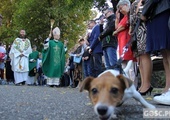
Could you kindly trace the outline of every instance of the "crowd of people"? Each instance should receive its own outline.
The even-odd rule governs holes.
[[[60,30],[57,26],[52,32],[51,30],[49,36],[44,43],[44,47],[42,52],[38,52],[35,45],[31,46],[30,40],[26,37],[25,29],[20,31],[20,36],[14,40],[14,41],[9,51],[8,49],[9,55],[4,56],[5,61],[10,61],[12,71],[14,72],[14,81],[16,85],[21,85],[26,84],[30,85],[35,84],[42,84],[42,81],[37,79],[42,79],[46,80],[46,84],[52,87],[60,85],[60,77],[64,74],[66,65],[68,69],[67,73],[70,78],[70,87],[79,87],[83,79],[89,76],[96,77],[104,70],[113,68],[117,63],[119,58],[122,57],[121,67],[125,68],[129,61],[133,62],[127,74],[135,82],[135,75],[134,66],[137,62],[139,68],[141,79],[141,85],[136,87],[141,95],[146,95],[152,92],[153,88],[151,84],[152,64],[151,55],[160,54],[162,55],[166,78],[166,85],[161,94],[156,94],[153,99],[155,101],[162,104],[170,105],[170,34],[170,0],[136,0],[132,3],[128,0],[120,0],[117,5],[117,10],[115,11],[111,8],[107,8],[103,10],[103,14],[98,21],[89,19],[87,27],[87,32],[85,37],[78,40],[79,45],[69,52],[69,57],[67,62],[65,57],[66,51],[66,42],[60,42]],[[0,65],[1,74],[3,72],[4,66],[2,61]],[[0,48],[0,52],[4,51],[5,55],[7,51]],[[125,50],[125,46],[130,42],[134,44],[129,44]],[[79,62],[74,59],[80,58]],[[2,74],[1,76],[1,80],[3,78]],[[9,62],[5,62],[9,64]]]
[[[170,1],[167,0],[163,1],[159,0],[157,1],[149,0],[151,1],[140,0],[136,0],[132,3],[128,0],[120,0],[117,5],[117,10],[115,13],[112,8],[108,8],[103,11],[103,14],[98,21],[98,23],[94,20],[89,20],[88,25],[88,29],[92,30],[86,34],[88,35],[83,39],[84,43],[79,43],[82,47],[84,54],[82,56],[82,60],[84,73],[84,77],[90,76],[97,77],[103,70],[112,68],[117,62],[118,58],[123,56],[123,60],[121,64],[123,69],[126,67],[129,61],[132,61],[133,63],[129,71],[128,76],[133,80],[137,79],[135,77],[134,65],[137,63],[139,70],[141,78],[141,84],[137,88],[141,95],[146,95],[152,92],[153,88],[151,84],[152,67],[152,63],[151,56],[154,55],[161,54],[163,58],[164,65],[166,78],[166,85],[163,91],[159,94],[155,94],[153,100],[159,103],[166,104],[170,105],[170,83],[169,76],[170,70],[169,62],[170,32],[170,28],[168,27],[170,20]],[[78,53],[74,51],[73,54],[80,56],[79,51]],[[129,47],[125,51],[125,46]],[[130,41],[131,45],[127,46]],[[72,60],[70,59],[74,63],[72,55]]]
[[[44,47],[42,52],[37,51],[37,46],[35,45],[31,45],[31,41],[27,38],[25,30],[20,30],[20,33],[18,37],[13,41],[12,45],[8,45],[8,49],[6,52],[6,46],[3,45],[3,43],[0,43],[0,52],[2,55],[1,54],[0,69],[1,80],[2,82],[5,78],[6,75],[6,80],[7,84],[12,84],[12,83],[18,86],[23,85],[47,85],[51,87],[58,86],[59,86],[60,78],[63,73],[64,73],[65,63],[65,50],[66,52],[65,45],[61,42],[59,41],[60,37],[60,31],[58,27],[57,27],[52,31],[50,31],[50,35],[49,36],[44,42]],[[6,70],[5,72],[3,71]]]

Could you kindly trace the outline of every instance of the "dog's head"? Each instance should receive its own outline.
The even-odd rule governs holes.
[[[129,87],[129,84],[127,79],[122,75],[115,76],[111,73],[109,72],[107,72],[96,78],[90,77],[88,77],[84,80],[83,81],[80,87],[80,92],[84,91],[82,90],[86,90],[89,92],[89,96],[91,100],[91,101],[94,106],[95,113],[99,116],[100,119],[109,119],[114,112],[115,107],[122,103],[121,102],[121,101],[124,95],[124,90]]]

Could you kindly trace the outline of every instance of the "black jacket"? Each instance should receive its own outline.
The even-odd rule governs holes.
[[[149,19],[152,19],[157,15],[167,10],[170,10],[170,0],[148,0],[144,5],[143,12],[142,10],[142,15],[146,16],[148,20]]]
[[[115,15],[113,14],[107,18],[107,22],[106,26],[103,30],[99,37],[100,37],[100,39],[102,42],[102,49],[106,48],[107,47],[113,47],[117,48],[117,37],[116,36],[112,36],[112,35],[115,30]]]
[[[82,57],[89,57],[87,60],[84,61],[86,61],[90,60],[90,54],[88,50],[85,50]]]
[[[74,70],[75,68],[73,60],[75,58],[72,56],[70,56],[69,61],[69,65],[71,70]]]

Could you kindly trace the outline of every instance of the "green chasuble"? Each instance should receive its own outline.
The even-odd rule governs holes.
[[[60,78],[62,74],[63,76],[65,65],[65,52],[64,45],[61,41],[49,40],[49,46],[48,48],[43,50],[42,55],[42,69],[44,74],[48,77],[55,78]]]
[[[36,68],[37,64],[37,60],[39,56],[39,52],[38,51],[34,51],[30,54],[29,55],[29,76],[35,76],[35,75],[36,70],[34,73],[34,68]],[[33,60],[35,61],[32,61]]]

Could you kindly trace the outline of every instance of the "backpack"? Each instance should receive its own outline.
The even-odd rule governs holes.
[[[65,73],[61,76],[60,81],[60,86],[62,87],[66,87],[70,85],[70,76],[66,73]]]

